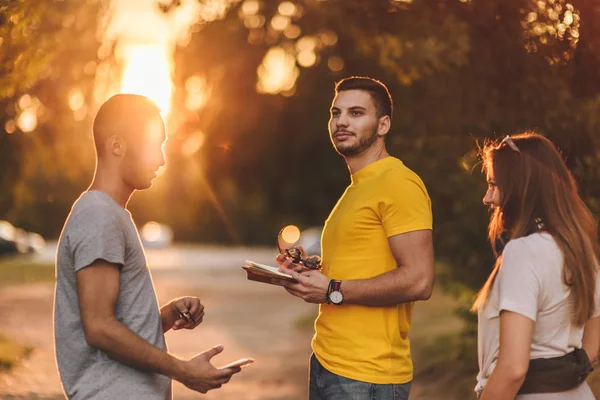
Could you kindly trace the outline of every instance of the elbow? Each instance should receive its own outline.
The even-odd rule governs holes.
[[[598,361],[598,352],[596,351],[590,351],[584,348],[587,354],[591,365],[595,365]]]
[[[509,365],[497,366],[496,368],[501,370],[506,380],[509,385],[513,385],[517,387],[520,387],[524,381],[528,370],[529,364],[521,365],[517,364],[519,363],[514,363]]]
[[[94,327],[88,327],[84,328],[84,334],[86,342],[88,346],[98,348],[100,343],[102,342],[101,337],[102,336],[99,330]]]
[[[84,323],[83,328],[85,339],[88,346],[101,349],[106,340],[108,329],[106,329],[104,322],[99,320],[97,320],[92,323]]]
[[[416,294],[415,299],[416,300],[420,301],[429,300],[432,294],[434,285],[433,283],[433,279],[426,279],[428,280],[423,280],[419,286],[418,286]]]
[[[527,372],[527,368],[523,368],[519,369],[515,368],[509,375],[509,380],[519,386],[524,382]]]

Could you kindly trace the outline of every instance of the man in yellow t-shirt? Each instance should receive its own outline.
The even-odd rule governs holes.
[[[310,368],[310,400],[377,399],[408,399],[413,372],[408,335],[411,325],[413,301],[429,299],[432,291],[434,274],[433,259],[431,203],[425,187],[420,178],[397,158],[388,155],[384,139],[391,128],[392,100],[386,85],[376,80],[364,77],[350,77],[337,83],[329,123],[330,137],[336,151],[344,157],[351,174],[351,182],[326,221],[322,237],[322,271],[310,270],[281,254],[277,260],[282,266],[281,270],[294,276],[299,283],[285,283],[288,292],[309,302],[320,304],[320,311],[315,324],[316,333],[312,342],[313,352]]]

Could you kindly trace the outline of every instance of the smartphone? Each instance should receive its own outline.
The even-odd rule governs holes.
[[[254,362],[254,359],[250,358],[243,358],[225,365],[218,368],[219,369],[225,369],[235,367],[242,367],[246,365],[250,364]]]

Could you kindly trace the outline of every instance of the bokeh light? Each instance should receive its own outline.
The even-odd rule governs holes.
[[[288,25],[290,25],[291,21],[289,17],[280,15],[277,15],[272,18],[271,23],[272,28],[278,31],[282,31],[285,30]]]
[[[317,40],[315,37],[311,36],[304,36],[298,40],[296,44],[296,47],[299,52],[308,51],[312,51],[316,48],[317,44]]]
[[[337,56],[333,56],[328,59],[328,60],[327,64],[329,69],[334,72],[338,72],[342,70],[344,67],[344,61],[341,57]]]
[[[255,28],[259,28],[263,26],[265,22],[265,17],[261,15],[253,15],[244,19],[244,25],[248,28],[250,29]]]
[[[292,244],[298,241],[300,237],[300,231],[298,227],[294,225],[288,225],[282,230],[281,235],[282,239],[286,242],[290,244]]]
[[[283,33],[284,35],[287,39],[295,39],[299,37],[302,31],[300,27],[297,25],[295,25],[291,24],[293,25],[288,25],[285,29]]]
[[[258,69],[258,77],[257,90],[261,93],[277,94],[283,91],[288,91],[293,88],[299,75],[299,70],[295,64],[295,58],[287,52],[282,47],[273,47],[267,53]]]
[[[294,3],[287,1],[281,2],[278,8],[278,11],[281,15],[291,17],[295,15],[297,11],[297,7]]]
[[[315,52],[311,50],[306,50],[308,51],[303,51],[298,54],[297,59],[298,63],[303,67],[309,67],[313,66],[316,62],[317,58],[317,56]]]
[[[79,88],[74,88],[69,91],[68,97],[69,105],[69,106],[72,111],[76,111],[80,109],[84,106],[85,102],[85,98],[83,93],[81,89]]]
[[[185,86],[187,91],[187,94],[185,102],[185,106],[188,110],[192,111],[196,111],[203,107],[207,103],[208,97],[207,86],[205,80],[198,76],[192,76],[186,80]]]
[[[241,9],[244,15],[248,16],[257,14],[260,8],[260,5],[258,1],[254,0],[246,0],[243,4]]]
[[[320,34],[320,39],[323,44],[327,46],[333,46],[337,43],[338,39],[338,37],[336,33],[332,31],[327,31]]]
[[[30,95],[29,94],[25,94],[21,96],[18,101],[18,105],[21,110],[24,110],[28,108],[32,105],[32,99]]]
[[[539,45],[546,45],[555,39],[563,40],[566,39],[570,45],[571,49],[575,48],[579,40],[580,32],[580,18],[579,11],[570,3],[566,0],[553,0],[549,1],[542,1],[532,2],[529,8],[521,11],[523,14],[523,19],[521,24],[524,29],[524,35],[526,39],[525,46],[528,51],[537,51]],[[562,56],[565,59],[569,59],[571,55],[569,52],[564,52]]]
[[[17,124],[20,130],[27,133],[32,132],[37,128],[38,122],[36,111],[33,107],[30,107],[21,112],[17,119]]]
[[[146,240],[150,241],[154,241],[159,239],[161,235],[161,229],[160,225],[156,222],[151,221],[144,225],[140,233],[145,239]]]
[[[7,134],[12,134],[15,132],[16,128],[16,124],[14,120],[12,119],[5,123],[5,130]]]

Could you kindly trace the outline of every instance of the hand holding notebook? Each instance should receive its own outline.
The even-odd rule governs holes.
[[[247,273],[247,279],[259,282],[282,286],[284,282],[288,282],[297,283],[297,281],[290,275],[280,272],[277,267],[275,267],[246,260],[244,265],[241,266]]]

